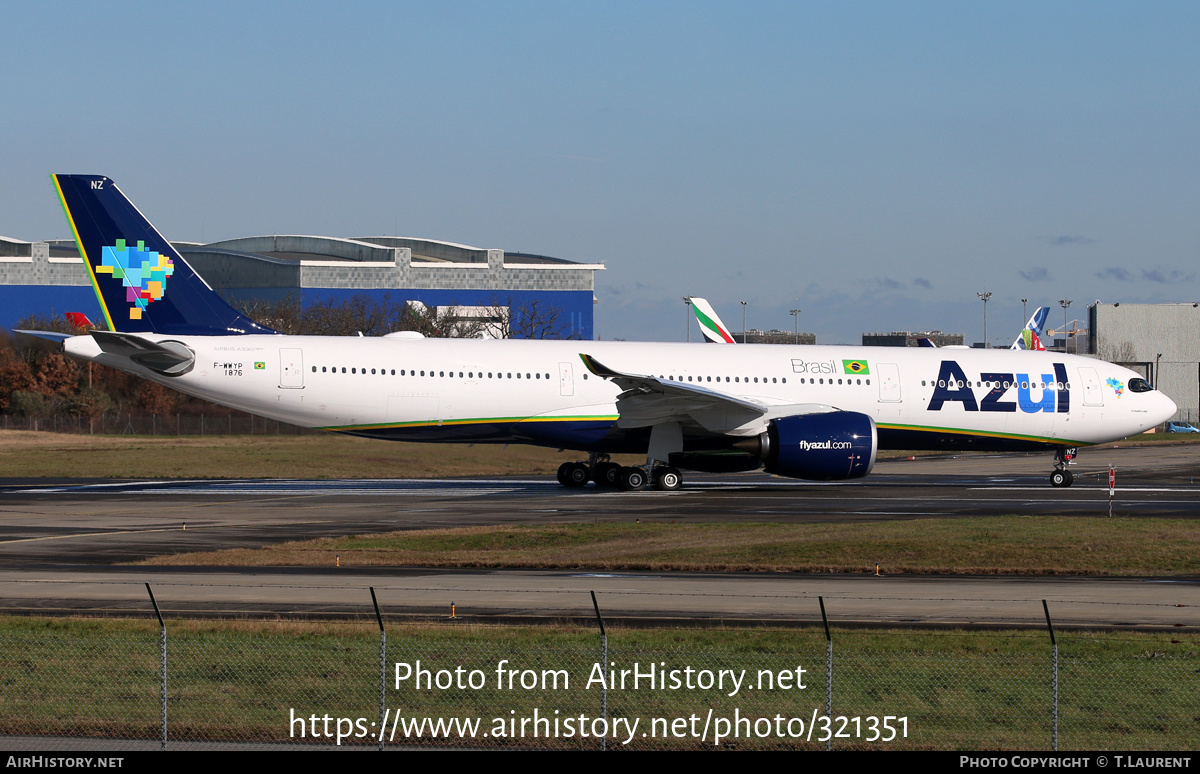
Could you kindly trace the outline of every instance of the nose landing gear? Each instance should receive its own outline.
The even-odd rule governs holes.
[[[1050,477],[1050,482],[1053,487],[1060,488],[1072,486],[1074,476],[1068,468],[1069,463],[1077,456],[1077,449],[1073,447],[1058,449],[1055,453],[1055,468]]]

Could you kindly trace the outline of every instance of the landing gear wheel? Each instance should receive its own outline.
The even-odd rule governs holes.
[[[593,478],[598,487],[617,488],[621,467],[620,465],[610,462],[599,462],[594,468],[594,473]]]
[[[577,488],[585,486],[590,479],[590,471],[586,464],[579,462],[565,463],[560,469],[560,479],[564,486],[571,488]]]
[[[1063,469],[1061,470],[1055,470],[1051,475],[1050,480],[1053,487],[1059,488],[1063,488],[1071,486],[1073,482],[1073,475],[1069,470]]]
[[[567,462],[563,462],[559,467],[557,471],[557,479],[560,485],[567,486],[566,472],[573,463]]]
[[[636,467],[620,468],[618,479],[618,486],[623,491],[639,491],[645,489],[647,482],[647,477],[645,472],[642,468]]]
[[[674,491],[681,488],[682,478],[678,469],[671,467],[660,467],[655,470],[653,476],[653,481],[655,489],[662,491]]]

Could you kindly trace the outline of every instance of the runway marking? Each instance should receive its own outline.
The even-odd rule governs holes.
[[[244,524],[219,524],[167,527],[139,529],[135,530],[114,530],[103,532],[89,532],[6,540],[0,540],[0,545],[43,541],[95,537],[176,531],[195,531],[211,529],[262,527],[264,523],[248,523]],[[286,522],[266,522],[268,526],[276,527],[333,523],[327,520],[318,521]]]

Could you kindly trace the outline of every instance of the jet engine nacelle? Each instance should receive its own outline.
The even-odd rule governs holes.
[[[783,417],[770,422],[767,432],[759,436],[759,454],[767,472],[778,475],[809,480],[839,480],[863,477],[872,471],[877,449],[877,431],[873,419],[863,413],[840,411]]]

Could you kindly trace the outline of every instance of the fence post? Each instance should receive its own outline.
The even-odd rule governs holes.
[[[1043,606],[1052,645],[1051,672],[1051,710],[1052,732],[1052,751],[1058,752],[1058,650],[1052,622],[1048,609],[1047,601],[1043,599]]]
[[[601,664],[602,675],[607,668],[608,660],[608,650],[607,635],[602,616],[599,610],[597,599],[593,589],[590,593],[601,637]],[[601,714],[604,720],[605,728],[608,728],[607,697],[607,688],[606,681],[602,681],[601,698]],[[607,733],[601,739],[601,750],[606,751]]]
[[[826,717],[832,728],[832,697],[833,675],[833,646],[823,599],[823,595],[818,597],[827,644],[826,653],[826,705],[825,709]],[[832,733],[826,741],[826,751],[830,751],[832,746]]]
[[[386,633],[377,600],[375,587],[369,587],[376,618],[380,631],[379,672],[379,750],[383,751],[385,744],[385,734],[386,720],[385,705],[386,673]]]
[[[167,747],[168,724],[167,705],[167,634],[165,624],[149,583],[145,585],[160,625],[160,711],[161,733],[161,750],[165,751]]]

